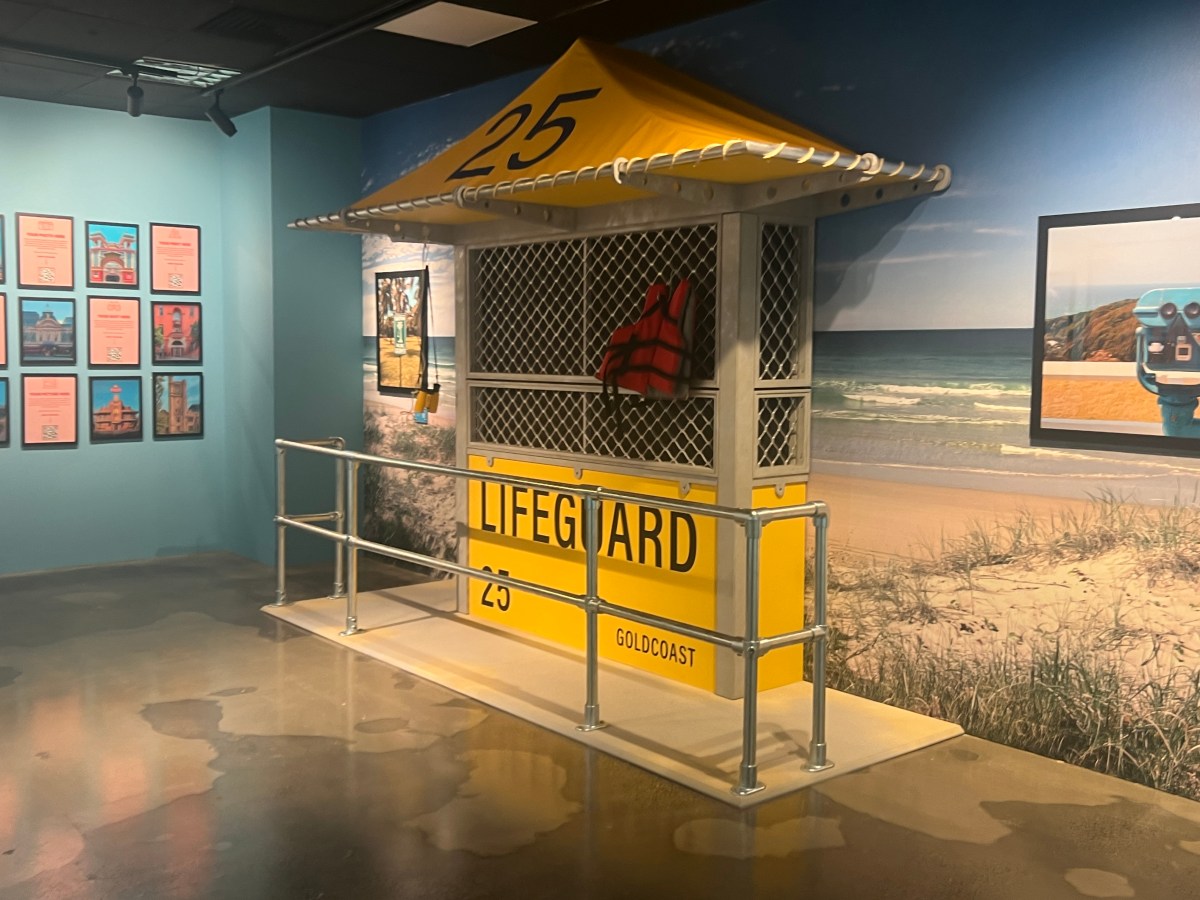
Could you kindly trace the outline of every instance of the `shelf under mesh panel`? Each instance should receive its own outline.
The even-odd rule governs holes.
[[[596,392],[547,388],[533,389],[482,385],[471,388],[472,421],[471,438],[472,442],[623,460],[663,463],[710,469],[714,467],[715,398],[708,396],[693,396],[675,401],[622,395],[607,398]]]

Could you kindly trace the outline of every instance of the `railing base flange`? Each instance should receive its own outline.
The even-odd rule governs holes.
[[[834,763],[830,762],[819,765],[810,765],[805,767],[805,771],[812,773],[821,772],[830,769],[834,767]]]
[[[276,607],[281,607],[288,604],[287,593],[279,593],[277,592],[272,605]]]
[[[752,795],[765,790],[765,783],[757,782],[751,787],[734,786],[731,791],[734,795],[743,797]]]
[[[608,727],[608,722],[601,721],[593,725],[581,724],[575,726],[575,731],[586,733],[601,730]]]

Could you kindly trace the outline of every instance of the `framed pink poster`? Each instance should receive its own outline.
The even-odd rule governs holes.
[[[22,375],[22,446],[27,447],[74,447],[77,442],[77,376],[72,375]]]
[[[18,287],[42,290],[74,290],[74,217],[16,213]]]
[[[0,293],[0,369],[7,368],[7,325],[6,296],[4,293]]]
[[[201,293],[201,263],[200,230],[198,226],[150,223],[150,268],[151,292],[155,294],[172,294],[197,295]]]
[[[102,367],[138,367],[140,363],[140,301],[136,298],[122,298],[90,296],[88,300],[88,322],[89,366],[93,368]]]

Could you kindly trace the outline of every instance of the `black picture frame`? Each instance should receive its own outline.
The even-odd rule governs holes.
[[[86,288],[138,290],[140,280],[140,233],[138,224],[85,220],[86,264]],[[116,235],[117,241],[111,240]]]
[[[88,380],[89,424],[89,442],[93,444],[141,441],[144,436],[144,396],[142,392],[142,380],[141,376],[114,375],[110,376],[90,376]],[[109,401],[101,403],[107,395]]]
[[[70,298],[19,297],[20,347],[20,363],[25,366],[51,366],[74,365],[77,358],[78,336],[79,332],[75,299]]]
[[[203,374],[198,372],[183,371],[179,372],[154,372],[151,377],[151,392],[153,400],[154,421],[153,434],[155,440],[199,439],[204,435],[204,407]],[[180,390],[183,395],[182,405],[175,400],[178,395],[172,387],[176,384],[184,384]],[[195,402],[191,398],[193,385],[195,389]]]
[[[0,290],[0,371],[8,368],[9,351],[8,344],[8,332],[7,293]]]
[[[199,296],[202,292],[202,230],[199,225],[174,223],[150,222],[149,228],[150,294],[160,295]],[[169,251],[163,249],[165,240],[171,236],[165,232],[160,236],[160,230],[174,229],[195,234],[195,260],[179,257],[168,259]]]
[[[21,445],[23,449],[53,449],[74,448],[78,446],[79,439],[78,416],[79,409],[78,386],[78,376],[74,374],[54,373],[40,373],[35,375],[29,374],[22,375],[21,421],[22,425]],[[57,440],[57,434],[51,434],[43,429],[42,440],[28,441],[28,432],[31,416],[38,417],[38,412],[31,413],[29,407],[30,384],[34,382],[44,383],[49,380],[70,384],[71,406],[69,423],[72,440]],[[53,417],[45,428],[55,427]]]
[[[1177,422],[1168,423],[1160,397],[1163,391],[1200,394],[1200,203],[1039,217],[1031,382],[1030,445],[1193,456],[1200,455],[1200,422],[1196,423],[1196,435],[1174,433]],[[1156,335],[1167,333],[1166,321],[1158,314],[1172,298],[1177,302],[1171,333],[1181,338],[1179,362],[1165,361],[1165,347]]]
[[[113,297],[90,294],[87,298],[88,343],[87,360],[89,369],[140,369],[142,357],[141,337],[142,333],[142,305],[139,297]],[[110,322],[121,308],[133,311],[133,323],[127,330],[128,344],[122,344],[119,340],[120,331],[116,328],[117,318],[111,327],[105,324],[106,313],[105,304],[115,307],[108,316]],[[116,343],[105,344],[110,335],[116,336]]]
[[[8,377],[0,377],[0,448],[10,447],[11,441],[12,419],[11,412],[12,408],[11,395]]]
[[[203,325],[202,304],[198,301],[172,300],[160,300],[150,302],[151,356],[153,365],[201,365],[203,361]]]
[[[382,394],[413,397],[421,387],[426,368],[429,344],[424,332],[428,317],[429,277],[427,269],[376,272],[375,281],[377,391]]]
[[[17,212],[15,216],[15,229],[17,248],[17,285],[19,289],[27,289],[39,291],[73,291],[75,287],[74,266],[75,259],[74,254],[75,247],[74,232],[75,218],[71,216],[48,214]],[[57,260],[66,265],[68,280],[64,283],[56,276],[49,278],[43,277],[33,281],[27,281],[24,277],[26,267],[27,257],[32,254],[32,249],[25,246],[25,234],[22,221],[28,218],[67,223],[67,232],[68,246],[65,252],[66,258]]]

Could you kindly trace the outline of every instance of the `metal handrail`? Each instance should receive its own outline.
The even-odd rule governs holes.
[[[745,797],[765,788],[757,779],[757,691],[759,658],[772,650],[799,644],[813,644],[812,729],[807,770],[814,772],[830,768],[825,735],[826,698],[828,509],[822,501],[759,510],[727,507],[614,490],[595,485],[566,485],[557,482],[370,455],[345,450],[345,439],[335,437],[309,441],[276,440],[276,606],[286,605],[286,529],[295,528],[342,545],[336,554],[332,597],[347,599],[345,637],[358,633],[357,598],[358,553],[368,552],[454,574],[487,581],[582,609],[586,617],[586,694],[583,723],[576,728],[586,732],[606,727],[599,717],[598,682],[598,616],[609,615],[733,650],[744,658],[742,757],[734,793]],[[541,488],[583,499],[583,534],[586,558],[586,590],[580,595],[526,580],[366,540],[358,536],[358,468],[364,464],[528,488]],[[733,521],[745,529],[747,545],[745,635],[732,635],[616,604],[598,596],[599,512],[603,499]],[[805,628],[763,638],[758,633],[761,530],[772,522],[796,518],[812,518],[815,536],[813,624]],[[336,467],[336,508],[333,512],[288,516],[286,509],[286,454],[290,449],[334,458]],[[334,529],[318,526],[317,522],[334,522]]]

